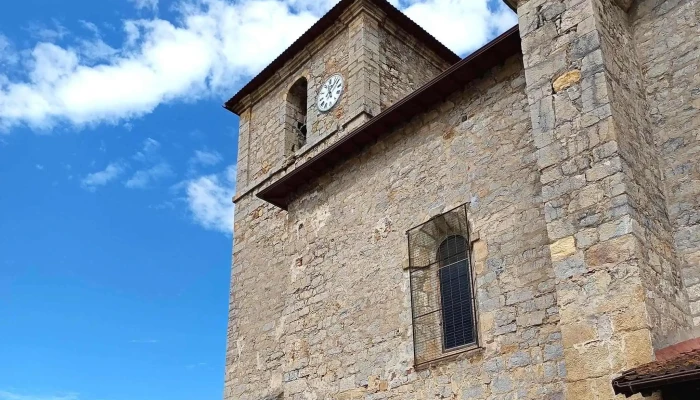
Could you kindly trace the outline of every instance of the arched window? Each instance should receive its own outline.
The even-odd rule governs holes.
[[[467,204],[462,204],[407,231],[414,348],[414,365],[419,368],[453,355],[473,349],[478,343],[477,317],[475,306],[475,294],[477,290],[473,285],[471,266],[471,245],[467,212]]]
[[[453,235],[446,238],[440,245],[437,252],[438,271],[442,314],[443,348],[448,350],[469,344],[475,343],[476,339],[473,309],[472,288],[471,275],[469,270],[467,241],[462,235]]]
[[[308,84],[306,78],[302,77],[291,87],[287,95],[285,118],[286,129],[285,151],[287,155],[293,155],[295,151],[301,148],[306,144],[307,138],[307,110],[308,106],[307,102]]]

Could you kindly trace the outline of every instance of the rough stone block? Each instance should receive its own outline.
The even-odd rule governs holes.
[[[569,236],[558,240],[550,245],[550,251],[551,257],[554,262],[562,260],[576,253],[576,242],[574,236]]]
[[[598,339],[597,330],[595,323],[585,320],[584,320],[574,322],[561,324],[562,338],[563,347],[567,348],[588,343]]]
[[[653,361],[654,355],[654,349],[652,345],[650,330],[646,329],[639,330],[627,333],[622,336],[623,340],[624,350],[625,368],[632,368],[639,365]]]
[[[557,93],[570,87],[580,82],[581,78],[581,73],[579,69],[575,69],[566,72],[555,79],[552,85],[555,93]]]
[[[567,380],[575,381],[599,377],[609,373],[609,360],[612,354],[620,350],[615,350],[601,341],[589,343],[580,347],[570,347],[564,349],[564,356],[566,360],[567,374]]]

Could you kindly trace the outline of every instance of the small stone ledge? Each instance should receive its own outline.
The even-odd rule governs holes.
[[[331,138],[351,132],[359,127],[354,125],[350,126],[352,122],[357,121],[365,122],[372,118],[372,114],[362,109],[360,112],[353,116],[346,118],[344,122],[338,124],[335,129],[323,135],[308,143],[300,149],[296,151],[293,157],[286,158],[268,173],[261,178],[245,187],[231,199],[234,204],[258,189],[261,189],[281,178],[295,169],[305,162],[304,158],[308,156],[311,152],[317,154],[334,143],[328,143]]]
[[[294,158],[286,158],[279,166],[275,168],[265,176],[259,179],[241,190],[240,194],[237,193],[232,199],[232,203],[236,203],[249,194],[257,189],[260,189],[275,181],[275,176],[278,179],[284,176],[284,170],[288,173],[292,171],[299,165],[304,162],[298,162],[309,153],[318,150],[325,143],[332,137],[343,133],[338,129],[335,129],[307,145],[296,151]]]
[[[421,371],[433,368],[436,368],[445,364],[463,360],[466,359],[483,358],[485,348],[478,345],[474,345],[467,347],[446,355],[436,360],[424,363],[414,367],[415,371]]]

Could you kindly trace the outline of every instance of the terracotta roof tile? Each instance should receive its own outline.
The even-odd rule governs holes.
[[[679,356],[683,354],[691,351],[700,349],[700,338],[695,338],[664,348],[655,352],[656,360],[659,361],[668,360]]]
[[[623,372],[621,376],[613,380],[612,384],[616,394],[624,394],[628,397],[637,393],[647,394],[669,385],[696,380],[700,380],[700,349],[695,349],[690,351],[682,353],[673,358],[651,362]]]

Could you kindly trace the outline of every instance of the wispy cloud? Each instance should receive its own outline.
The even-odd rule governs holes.
[[[89,174],[81,180],[81,185],[86,189],[92,191],[96,190],[97,187],[103,186],[122,175],[126,170],[126,164],[120,161],[109,163],[105,169],[100,171]]]
[[[147,188],[149,185],[162,178],[168,177],[173,175],[172,169],[168,163],[162,162],[150,168],[142,170],[136,171],[132,177],[125,182],[125,187],[133,189],[140,189]]]
[[[141,150],[136,153],[132,158],[139,163],[146,166],[138,170],[124,183],[125,187],[132,189],[143,189],[148,187],[152,184],[161,179],[174,175],[173,171],[169,163],[163,160],[159,152],[161,145],[157,140],[150,137],[144,140]]]
[[[97,25],[95,23],[88,21],[83,20],[79,20],[80,25],[81,25],[86,29],[92,33],[94,35],[99,37],[101,36],[101,32]]]
[[[31,22],[24,28],[35,39],[48,42],[53,42],[58,41],[69,35],[69,31],[56,19],[52,19],[49,25],[39,22]]]
[[[175,209],[175,203],[172,201],[165,201],[158,204],[148,206],[149,209],[158,210],[163,210],[168,209],[170,210]]]
[[[132,339],[134,340],[130,340],[129,343],[136,344],[154,344],[159,343],[159,340],[155,339]]]
[[[122,160],[116,161],[111,163],[103,170],[89,174],[81,181],[81,185],[86,189],[92,191],[96,190],[100,186],[104,186],[125,174],[129,168],[136,169],[130,177],[123,182],[125,187],[131,189],[144,189],[161,179],[175,175],[171,166],[159,153],[161,145],[158,141],[152,138],[146,138],[142,144],[141,148],[131,157],[132,161],[131,164]],[[100,146],[100,151],[107,151],[103,142]]]
[[[158,0],[129,0],[134,4],[136,8],[141,9],[146,9],[152,11],[157,11],[158,7]]]
[[[234,206],[231,200],[235,194],[235,187],[236,165],[231,165],[222,172],[218,174],[206,175],[183,182],[178,186],[184,189],[186,202],[193,221],[206,229],[231,234],[233,230],[233,220]]]
[[[79,400],[78,394],[74,393],[65,394],[57,395],[48,395],[19,393],[7,391],[0,391],[0,400]]]
[[[19,60],[19,55],[14,48],[13,44],[9,40],[6,36],[0,34],[0,65],[9,66],[14,66]],[[0,73],[0,89],[2,86],[2,76]]]
[[[141,150],[134,154],[133,159],[141,162],[145,162],[154,161],[155,158],[160,158],[157,154],[161,146],[160,142],[154,139],[149,137],[143,141]]]
[[[45,167],[41,164],[36,164],[35,167],[36,169],[42,171],[40,170],[44,170]]]
[[[98,35],[91,39],[76,39],[77,43],[62,46],[52,43],[56,38],[65,36],[58,23],[48,29],[53,31],[32,48],[14,52],[22,61],[5,75],[0,71],[0,131],[23,125],[38,129],[47,129],[64,122],[78,127],[103,123],[121,124],[151,112],[159,105],[176,101],[192,101],[205,97],[225,97],[278,55],[338,0],[180,0],[173,8],[176,14],[171,21],[156,17],[125,20],[122,27],[123,41],[116,48],[104,43]],[[400,6],[406,14],[458,53],[463,54],[475,49],[516,22],[515,15],[502,4],[495,8],[491,0],[392,0],[393,4]],[[146,0],[136,4],[153,7],[154,1]]]
[[[196,150],[194,154],[190,159],[189,163],[192,165],[213,166],[218,164],[223,161],[223,157],[219,152],[215,151]]]

